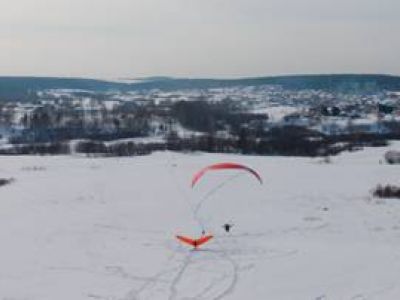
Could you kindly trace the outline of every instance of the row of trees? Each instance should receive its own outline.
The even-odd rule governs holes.
[[[264,123],[268,120],[268,114],[256,114],[244,112],[234,101],[228,100],[213,103],[197,100],[199,101],[181,101],[174,104],[171,113],[172,117],[185,127],[192,130],[211,134],[217,131],[227,131],[233,135],[239,135],[243,127],[249,126],[262,128]]]
[[[100,140],[109,140],[130,137],[142,137],[150,135],[152,114],[145,109],[137,108],[109,110],[104,109],[92,110],[88,110],[77,108],[66,107],[56,108],[52,106],[45,106],[36,108],[22,117],[20,125],[24,128],[19,135],[14,135],[11,140],[12,143],[27,143],[48,142],[63,141],[63,140],[88,138]]]
[[[210,134],[197,135],[182,137],[173,132],[167,136],[164,142],[150,143],[119,142],[107,143],[102,141],[88,140],[78,142],[73,149],[69,142],[35,143],[19,145],[9,148],[0,150],[0,154],[14,155],[19,154],[58,154],[81,153],[90,155],[111,156],[130,156],[150,154],[154,151],[170,150],[187,152],[196,151],[201,151],[215,153],[238,153],[243,154],[266,155],[307,156],[311,157],[335,155],[346,150],[350,151],[359,149],[365,146],[383,146],[387,144],[383,136],[375,135],[333,137],[325,136],[310,130],[300,127],[287,126],[271,130],[260,137],[251,131],[243,130],[239,136],[228,136],[222,137],[218,135]]]

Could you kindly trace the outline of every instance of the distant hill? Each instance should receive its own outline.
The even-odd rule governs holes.
[[[300,75],[250,78],[234,79],[185,79],[163,78],[145,81],[134,84],[135,88],[149,89],[154,88],[173,90],[175,89],[212,88],[236,86],[248,86],[273,85],[280,85],[286,89],[316,89],[349,92],[367,92],[383,90],[400,90],[400,77],[387,75],[365,75],[349,74],[343,75],[339,74],[337,75]]]
[[[0,77],[0,100],[24,100],[30,97],[34,92],[42,90],[53,89],[78,89],[92,91],[97,91],[120,90],[126,88],[125,84],[90,79],[70,78],[35,77]]]
[[[395,90],[400,91],[400,77],[387,75],[361,75],[353,74],[339,75],[301,75],[247,78],[237,79],[192,79],[178,78],[158,77],[146,78],[133,83],[108,81],[91,79],[73,78],[31,77],[0,77],[0,100],[27,100],[37,91],[49,89],[76,89],[100,92],[115,90],[118,91],[159,89],[164,90],[197,89],[242,86],[279,85],[286,89],[318,89],[330,91],[338,91],[346,93],[367,93],[385,90]]]

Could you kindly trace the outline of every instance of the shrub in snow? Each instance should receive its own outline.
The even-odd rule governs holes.
[[[11,183],[15,180],[12,178],[7,179],[1,178],[0,178],[0,186],[3,186]]]
[[[164,150],[165,145],[161,143],[145,143],[123,142],[113,143],[108,145],[104,142],[87,140],[88,141],[80,141],[76,146],[76,152],[86,154],[90,156],[127,156],[146,155],[150,154],[154,151]]]
[[[385,153],[384,157],[387,163],[392,164],[399,164],[400,162],[400,152],[398,151],[389,151]]]
[[[399,187],[392,185],[385,185],[387,186],[378,185],[373,192],[373,194],[375,197],[384,198],[400,198],[400,187]]]
[[[68,143],[54,142],[56,143],[33,144],[27,144],[15,145],[9,148],[0,149],[0,155],[47,155],[66,154],[70,153]]]
[[[27,171],[45,171],[46,169],[45,167],[41,166],[33,166],[29,167],[24,167],[20,170]]]
[[[326,164],[331,164],[332,162],[331,157],[329,156],[325,156],[321,161],[321,163]]]
[[[98,141],[92,141],[88,140],[90,141],[81,141],[77,143],[76,148],[76,152],[80,153],[93,154],[107,154],[108,150],[106,145],[102,142]]]

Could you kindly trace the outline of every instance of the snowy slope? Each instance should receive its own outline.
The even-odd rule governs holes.
[[[0,299],[27,300],[58,300],[105,299],[110,300],[177,299],[305,299],[400,299],[400,200],[377,200],[370,197],[370,190],[379,183],[399,183],[400,168],[378,163],[387,148],[371,148],[361,152],[347,153],[332,159],[332,164],[321,164],[318,159],[199,154],[157,153],[151,156],[132,158],[33,157],[0,157],[0,178],[14,177],[16,182],[0,188],[0,238],[2,242],[0,260]],[[194,190],[189,187],[192,174],[205,165],[221,161],[233,161],[246,164],[258,170],[266,182],[262,186],[249,174],[229,172],[208,173]],[[174,234],[200,235],[201,225],[216,238],[199,251],[193,251],[175,241]],[[226,222],[234,222],[233,232],[227,235],[220,226]]]

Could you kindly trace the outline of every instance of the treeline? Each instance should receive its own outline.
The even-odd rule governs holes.
[[[361,149],[368,146],[376,147],[389,145],[385,136],[367,134],[362,136],[358,135],[338,136],[334,137],[326,136],[310,130],[301,127],[287,126],[271,130],[262,137],[257,137],[254,135],[248,134],[244,131],[237,137],[220,137],[212,135],[193,136],[188,138],[181,138],[174,136],[169,136],[167,144],[167,149],[177,151],[201,151],[213,153],[233,153],[249,155],[299,156],[311,157],[336,155],[343,151],[353,151]]]
[[[76,109],[72,105],[66,104],[61,109],[53,106],[38,107],[29,114],[25,114],[21,120],[21,125],[24,129],[15,134],[10,137],[10,142],[14,144],[29,143],[51,143],[74,139],[111,140],[136,137],[144,137],[150,135],[152,129],[150,125],[151,119],[153,115],[151,111],[145,108],[138,107],[134,104],[126,104],[112,110],[108,110],[103,106],[95,111],[86,111],[83,109]],[[2,115],[4,125],[8,125],[7,119],[12,119],[12,115]]]
[[[166,144],[162,143],[145,143],[123,142],[117,142],[109,144],[104,142],[91,140],[86,140],[74,143],[68,142],[39,143],[16,145],[2,149],[0,149],[0,155],[47,155],[78,154],[85,154],[89,156],[133,156],[146,155],[150,154],[154,151],[162,150],[166,150]]]
[[[366,146],[384,146],[388,144],[386,138],[394,138],[389,136],[366,134],[362,135],[326,136],[314,131],[300,127],[288,126],[272,129],[261,136],[248,129],[243,129],[238,136],[222,136],[211,134],[194,135],[187,137],[181,137],[172,131],[163,142],[145,143],[137,143],[132,141],[122,142],[107,142],[91,140],[87,140],[76,142],[35,143],[31,144],[16,145],[0,150],[0,154],[7,155],[34,154],[44,155],[49,154],[64,154],[79,153],[91,156],[125,156],[148,155],[155,151],[162,151],[166,150],[186,152],[200,151],[214,153],[229,153],[253,155],[305,156],[310,157],[335,155],[343,151],[354,151]]]
[[[238,135],[242,127],[247,126],[254,126],[257,122],[261,127],[268,119],[268,114],[258,114],[243,112],[240,106],[237,102],[227,99],[223,100],[215,103],[200,100],[194,101],[181,101],[174,104],[171,111],[171,116],[184,127],[192,130],[207,133],[213,133],[217,131],[226,131],[231,134]]]
[[[77,144],[73,152],[87,154],[91,156],[134,156],[149,155],[154,151],[165,150],[165,143],[141,143],[127,142],[123,142],[108,144],[98,141],[82,141]]]

